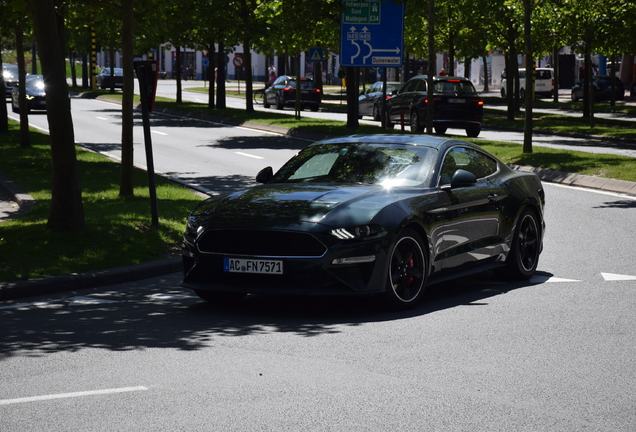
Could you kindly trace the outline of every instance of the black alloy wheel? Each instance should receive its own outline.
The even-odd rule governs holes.
[[[540,236],[541,236],[538,219],[535,212],[527,208],[521,215],[513,238],[510,252],[506,262],[509,275],[517,279],[529,279],[535,272],[537,268],[541,250],[540,243]]]
[[[398,239],[392,249],[388,269],[387,292],[392,304],[400,309],[406,309],[414,306],[421,298],[425,290],[425,285],[427,274],[427,261],[424,252],[424,247],[420,237],[414,230],[406,229],[400,233]]]

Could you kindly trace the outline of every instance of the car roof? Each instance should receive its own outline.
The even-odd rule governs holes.
[[[459,80],[471,82],[468,78],[460,76],[440,76],[436,75],[432,77],[435,79],[433,80]],[[413,77],[408,80],[419,79],[428,79],[428,75],[417,75]]]

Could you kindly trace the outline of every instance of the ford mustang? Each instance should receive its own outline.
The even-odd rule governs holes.
[[[419,301],[428,285],[476,272],[499,269],[510,277],[528,279],[535,273],[542,248],[545,226],[543,218],[545,198],[542,185],[536,174],[515,171],[477,145],[449,138],[420,135],[355,135],[315,143],[301,151],[274,173],[271,167],[264,168],[255,178],[261,184],[249,189],[212,197],[199,204],[189,216],[182,244],[184,272],[182,285],[192,289],[203,299],[215,302],[236,301],[251,293],[299,294],[303,295],[382,294],[397,308],[410,308]]]

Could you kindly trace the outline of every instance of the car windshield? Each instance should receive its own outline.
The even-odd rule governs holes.
[[[38,75],[39,76],[26,76],[25,81],[25,86],[27,87],[31,87],[43,89],[44,88],[44,84],[43,77]]]
[[[460,80],[441,80],[434,83],[435,87],[434,93],[439,94],[451,94],[455,95],[464,94],[476,94],[476,90],[470,81]]]
[[[326,144],[311,146],[303,150],[283,166],[274,176],[273,183],[309,182],[318,183],[354,183],[377,184],[388,186],[414,186],[424,183],[428,178],[431,172],[436,153],[434,148],[404,145],[379,145],[359,143],[355,144],[347,143],[340,144]]]
[[[311,90],[315,89],[315,86],[313,81],[311,80],[307,80],[301,79],[301,90],[305,89],[306,90]],[[291,80],[288,82],[288,86],[292,88],[296,88],[296,80]]]

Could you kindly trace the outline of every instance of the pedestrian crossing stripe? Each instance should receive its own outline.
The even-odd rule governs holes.
[[[636,276],[607,273],[601,273],[605,281],[621,281],[636,280]]]

